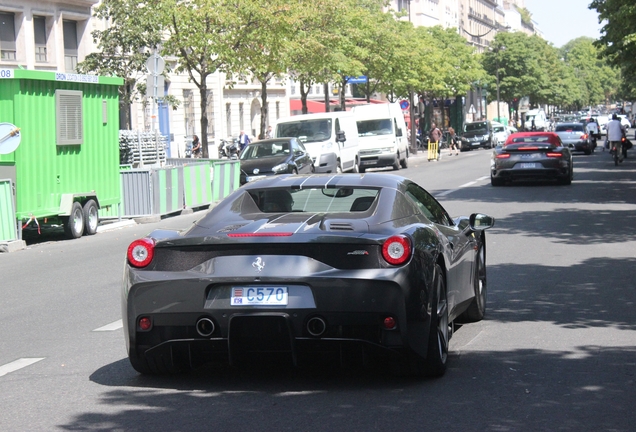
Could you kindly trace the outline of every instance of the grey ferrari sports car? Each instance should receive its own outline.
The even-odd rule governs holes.
[[[449,342],[456,321],[481,321],[486,310],[486,229],[494,225],[493,217],[478,213],[453,219],[433,196],[409,179],[387,173],[362,174],[280,175],[251,182],[231,194],[185,231],[157,230],[128,246],[122,293],[122,309],[125,335],[130,362],[138,372],[160,374],[190,369],[204,363],[218,360],[236,364],[273,357],[287,359],[291,365],[303,364],[305,360],[325,359],[390,358],[416,375],[441,376],[446,371]]]

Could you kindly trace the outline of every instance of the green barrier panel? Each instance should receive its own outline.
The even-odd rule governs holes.
[[[0,241],[10,241],[17,240],[17,227],[15,209],[13,198],[13,188],[11,180],[0,180]]]
[[[192,208],[199,207],[211,204],[212,200],[212,191],[210,185],[211,183],[210,164],[206,163],[196,163],[189,165],[183,165],[183,171],[184,183],[185,203],[186,207]]]
[[[213,171],[212,190],[213,201],[216,202],[221,200],[240,187],[240,162],[237,160],[228,160],[226,161],[216,161],[212,162]]]
[[[152,178],[153,195],[154,199],[152,213],[156,215],[163,215],[183,210],[184,205],[183,192],[183,167],[174,167],[172,168],[162,168],[154,170]]]

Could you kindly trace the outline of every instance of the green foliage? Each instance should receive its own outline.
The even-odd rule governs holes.
[[[595,9],[599,14],[599,22],[604,22],[600,37],[594,44],[601,50],[601,54],[609,64],[619,68],[622,72],[623,81],[622,85],[623,89],[629,96],[636,97],[636,51],[636,5],[633,1],[617,0],[593,0],[589,6],[590,9]]]
[[[91,72],[103,75],[112,75],[124,78],[125,84],[119,88],[120,98],[120,103],[125,114],[125,123],[119,127],[130,129],[130,106],[140,93],[140,82],[145,86],[146,61],[150,54],[151,48],[157,46],[161,40],[160,28],[156,25],[156,16],[149,4],[135,0],[103,0],[95,10],[95,17],[110,22],[110,26],[106,30],[93,30],[92,35],[101,52],[88,54],[84,61],[78,64],[78,70],[84,73]]]

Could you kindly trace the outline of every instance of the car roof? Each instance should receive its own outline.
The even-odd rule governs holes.
[[[521,144],[527,142],[523,138],[528,138],[527,141],[528,142],[533,142],[532,138],[545,137],[547,138],[546,142],[556,146],[561,146],[561,142],[558,135],[553,132],[517,132],[519,133],[514,133],[508,136],[504,145],[515,144]]]

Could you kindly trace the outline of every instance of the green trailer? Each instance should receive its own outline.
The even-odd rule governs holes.
[[[119,164],[119,108],[118,87],[124,83],[121,78],[16,69],[0,69],[0,123],[10,123],[18,127],[21,139],[18,148],[10,153],[0,155],[0,179],[9,179],[14,186],[15,216],[19,238],[22,225],[32,223],[61,223],[68,237],[74,238],[96,233],[98,221],[98,209],[116,208],[121,199]]]

